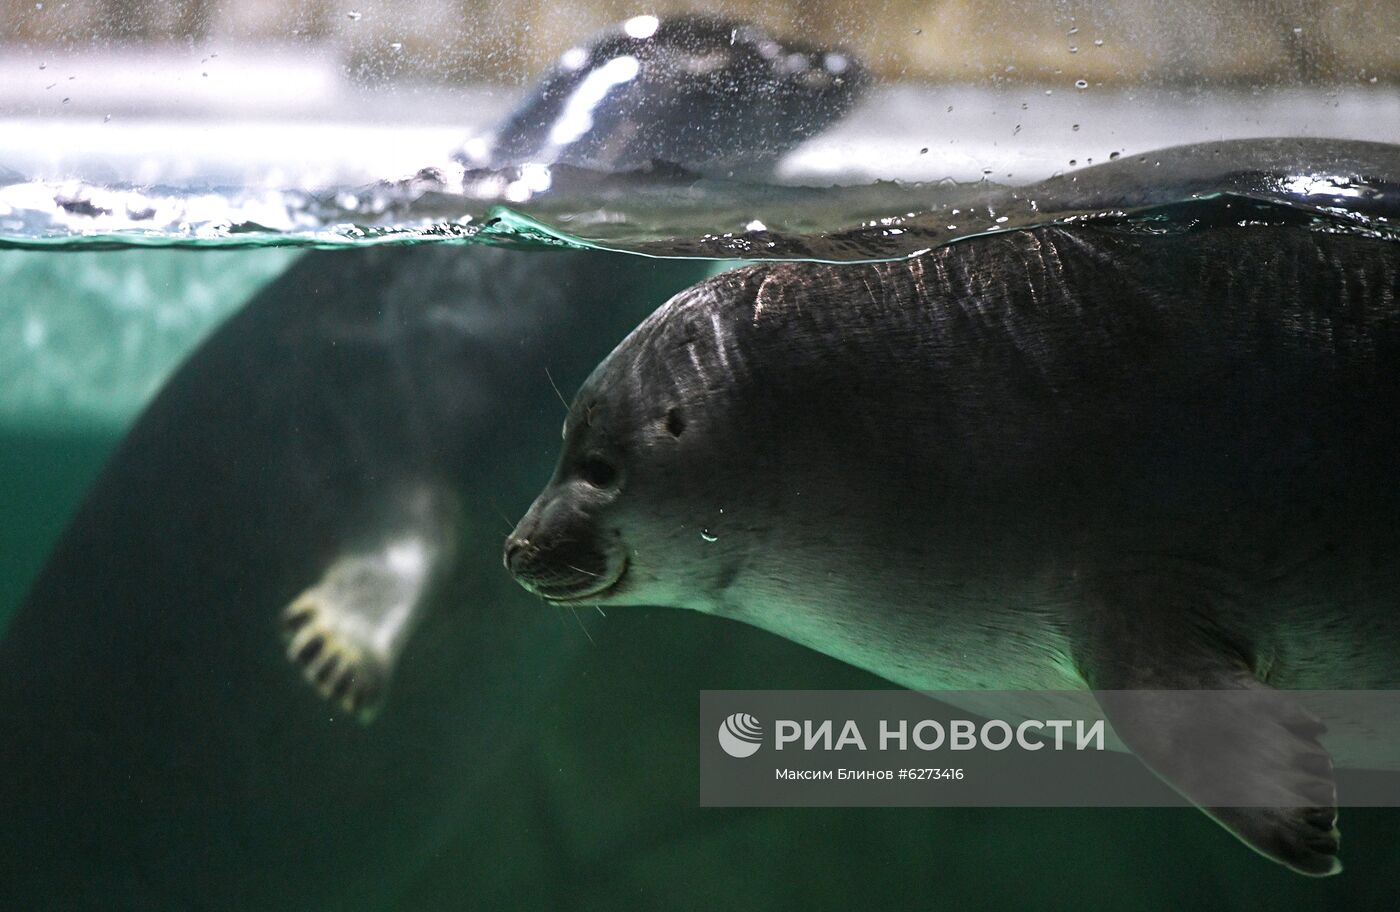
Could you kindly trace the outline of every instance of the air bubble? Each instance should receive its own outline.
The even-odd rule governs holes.
[[[719,537],[707,528],[701,530],[700,536],[705,542],[712,543],[716,542]]]
[[[1085,79],[1080,79],[1075,82],[1075,88],[1082,90],[1088,88],[1088,83]]]

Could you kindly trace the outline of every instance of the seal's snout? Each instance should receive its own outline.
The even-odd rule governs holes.
[[[524,558],[530,547],[529,539],[519,538],[513,533],[506,539],[503,558],[505,568],[513,574],[517,574],[517,568],[523,564]]]
[[[604,546],[595,524],[587,512],[564,497],[542,495],[506,540],[503,551],[503,561],[506,568],[524,588],[551,601],[573,600],[598,595],[610,588],[620,579],[625,565],[621,555]]]

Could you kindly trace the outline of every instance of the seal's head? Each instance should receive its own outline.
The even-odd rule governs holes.
[[[728,271],[674,297],[639,326],[596,368],[576,397],[564,428],[564,446],[555,474],[506,543],[506,565],[522,585],[549,600],[679,607],[752,620],[756,611],[770,627],[776,612],[791,618],[817,611],[807,600],[863,600],[866,581],[890,560],[924,561],[923,548],[943,475],[931,458],[938,446],[937,395],[929,392],[920,332],[928,316],[909,303],[912,287],[877,299],[869,293],[883,277],[872,268],[840,268],[808,263],[779,263]],[[890,346],[890,337],[910,340],[901,349]]]
[[[554,475],[505,544],[505,564],[523,586],[548,600],[665,605],[712,610],[710,599],[723,592],[738,570],[739,555],[731,534],[745,518],[758,515],[753,502],[764,495],[727,470],[738,450],[747,464],[764,460],[764,441],[746,433],[748,413],[734,394],[748,370],[730,336],[734,327],[724,310],[729,276],[721,276],[677,296],[636,329],[591,375],[574,400],[563,428],[563,449]],[[692,553],[703,560],[676,559]]]

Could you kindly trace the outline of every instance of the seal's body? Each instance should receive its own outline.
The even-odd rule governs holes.
[[[557,473],[507,542],[507,563],[523,584],[549,599],[572,603],[677,605],[748,621],[918,689],[1089,687],[1104,691],[1400,688],[1400,244],[1320,231],[1291,221],[1241,228],[1230,218],[1154,227],[1051,227],[968,240],[901,263],[846,266],[780,263],[723,274],[672,300],[623,342],[579,391]],[[1253,847],[1308,874],[1337,870],[1331,774],[1312,727],[1282,698],[1233,721],[1235,752],[1210,759],[1212,777],[1278,786],[1288,808],[1211,807],[1210,812]],[[1099,700],[1124,742],[1197,803],[1212,804],[1197,786],[1205,757],[1182,756],[1182,745],[1202,742],[1199,719],[1143,697]]]

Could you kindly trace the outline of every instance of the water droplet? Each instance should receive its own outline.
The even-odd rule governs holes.
[[[349,11],[346,15],[348,20],[354,21],[358,21],[362,18],[362,14],[357,11]]]
[[[1066,34],[1070,35],[1074,35],[1079,32],[1079,28],[1077,27],[1071,27]]]
[[[1051,96],[1053,94],[1053,90],[1049,89],[1048,89],[1043,93],[1047,96]]]
[[[47,65],[46,62],[41,62],[39,65],[39,70],[45,70]]]
[[[707,528],[701,530],[701,538],[708,543],[712,543],[718,541],[718,536],[714,534]]]
[[[1075,87],[1082,90],[1088,87],[1087,81],[1083,79],[1080,79],[1075,82]]]
[[[1007,216],[1001,216],[995,219],[997,224],[1004,224],[1009,220]]]
[[[923,31],[921,28],[916,27],[911,31],[915,35],[921,35]]]
[[[951,105],[950,104],[947,108],[947,112],[951,113],[954,109],[955,108]]]
[[[109,113],[104,116],[103,123],[110,122],[111,118],[112,115]]]
[[[67,104],[72,100],[68,97],[64,97],[62,100],[62,104]]]
[[[1303,28],[1299,27],[1292,28],[1292,30],[1295,35],[1301,35],[1303,32]]]
[[[1077,54],[1078,50],[1078,46],[1070,46],[1068,49],[1069,53],[1073,54]]]
[[[1104,39],[1094,39],[1093,42],[1094,46],[1099,47],[1104,46]]]
[[[1120,157],[1120,152],[1115,151],[1115,152],[1110,153],[1109,160],[1115,160]]]
[[[392,42],[390,45],[391,50],[398,51],[402,50],[403,46],[402,42]]]
[[[926,154],[930,151],[928,147],[923,147],[919,150],[919,154],[922,155]]]
[[[1071,128],[1075,132],[1079,131],[1081,125],[1077,124],[1073,124]]]
[[[1069,160],[1069,165],[1071,166],[1075,166],[1077,165],[1077,161],[1076,159],[1073,159]]]

